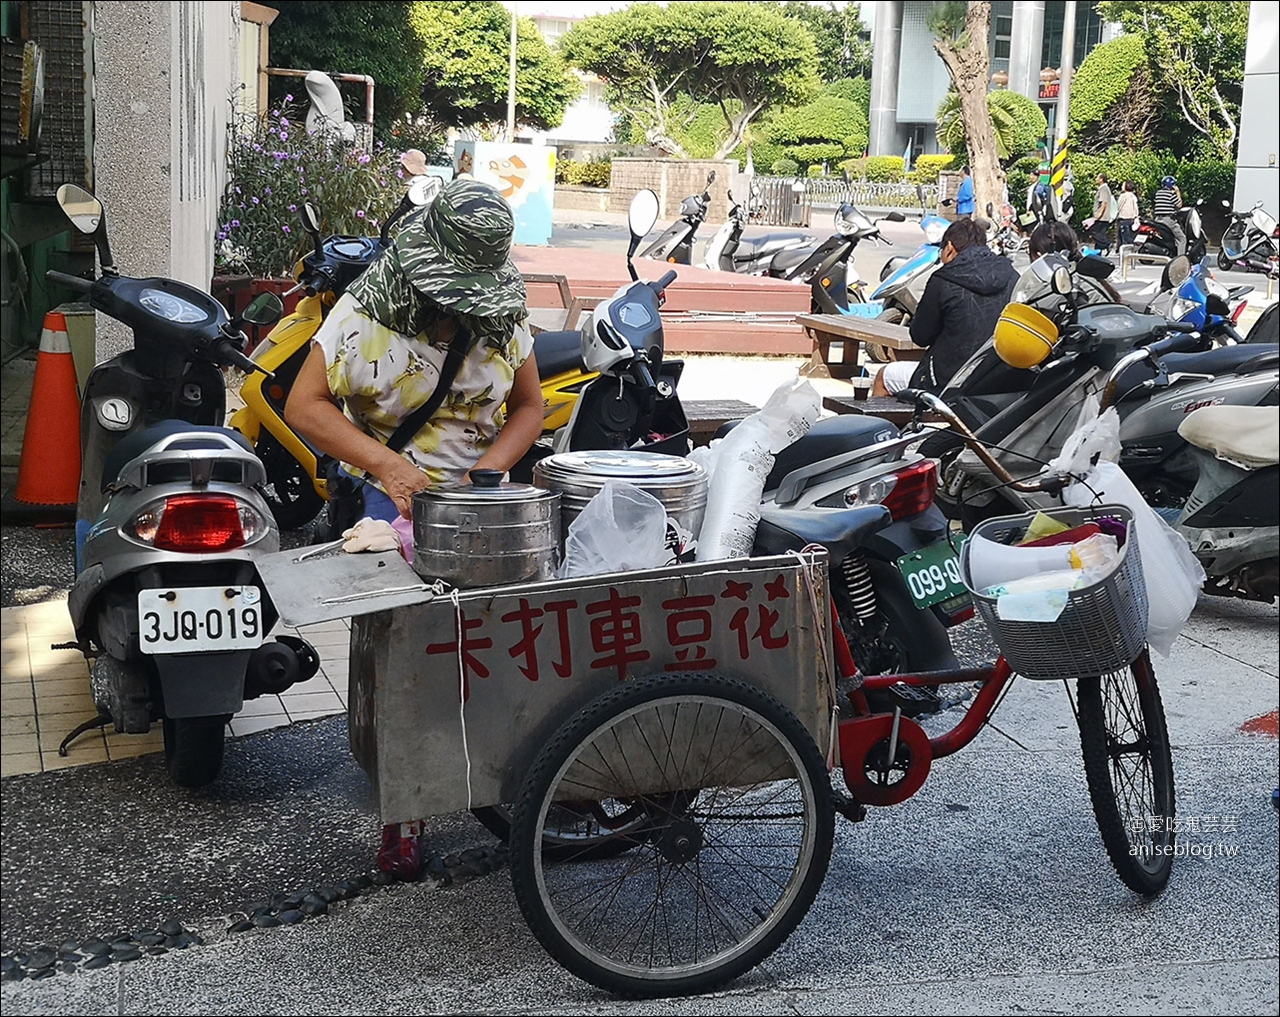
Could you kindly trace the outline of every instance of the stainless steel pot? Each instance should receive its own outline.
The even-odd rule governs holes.
[[[707,472],[698,464],[686,458],[650,452],[629,450],[603,450],[561,453],[539,460],[534,467],[534,485],[561,493],[561,537],[566,537],[571,523],[609,479],[622,480],[656,497],[666,507],[668,518],[668,544],[675,556],[684,556],[694,546],[705,515],[708,487]]]
[[[503,483],[501,470],[472,470],[472,484],[443,485],[417,493],[413,498],[414,568],[421,576],[441,579],[460,588],[478,588],[552,579],[558,563],[560,542],[560,496],[554,492],[523,484]]]

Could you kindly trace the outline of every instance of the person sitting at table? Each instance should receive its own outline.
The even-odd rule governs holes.
[[[991,336],[1000,314],[1010,298],[1019,274],[1009,260],[988,248],[984,229],[972,220],[958,220],[950,225],[941,239],[941,265],[930,277],[909,326],[911,341],[927,350],[920,362],[894,361],[879,372],[873,384],[872,395],[887,396],[909,387],[939,393],[961,365]]]

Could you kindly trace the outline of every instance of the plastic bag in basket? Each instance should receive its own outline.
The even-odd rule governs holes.
[[[1167,656],[1194,607],[1205,578],[1204,570],[1194,556],[1184,538],[1175,531],[1145,502],[1132,482],[1115,463],[1101,461],[1089,471],[1085,484],[1071,485],[1064,493],[1064,501],[1071,506],[1088,506],[1100,498],[1102,502],[1122,504],[1133,513],[1149,602],[1147,642],[1161,654]]]

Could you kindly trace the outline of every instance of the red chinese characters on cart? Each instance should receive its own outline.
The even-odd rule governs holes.
[[[691,593],[661,600],[664,628],[653,632],[654,612],[643,613],[641,594],[613,586],[592,593],[594,600],[571,598],[543,601],[520,596],[510,611],[472,614],[462,607],[456,615],[453,640],[427,644],[427,655],[457,659],[461,665],[464,698],[469,698],[472,679],[487,679],[499,668],[514,666],[530,683],[553,677],[570,678],[576,671],[613,671],[621,681],[636,673],[704,671],[752,661],[790,646],[788,605],[774,604],[792,598],[786,575],[778,574],[771,581],[724,579],[719,593]],[[574,633],[587,633],[590,653],[579,638],[576,659]],[[730,647],[731,660],[724,660],[726,646]]]

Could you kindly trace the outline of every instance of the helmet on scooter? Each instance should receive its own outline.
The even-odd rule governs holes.
[[[1049,354],[1058,336],[1058,330],[1052,321],[1038,310],[1025,304],[1011,303],[1005,307],[995,327],[994,344],[997,353],[1004,362],[1015,368],[1024,369],[1040,365]]]

